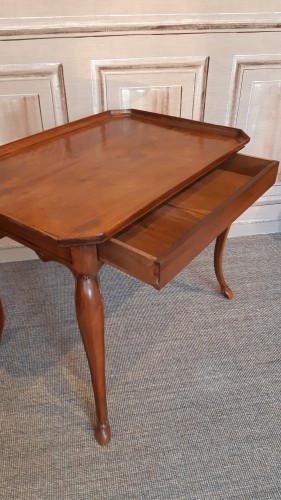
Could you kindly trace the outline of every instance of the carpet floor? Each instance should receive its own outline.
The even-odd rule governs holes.
[[[102,268],[101,279],[105,300],[108,403],[113,442],[106,448],[101,448],[95,441],[92,428],[95,421],[95,412],[88,368],[77,327],[73,307],[73,282],[71,272],[57,264],[33,261],[4,264],[0,266],[1,295],[6,314],[6,326],[0,348],[1,377],[0,446],[0,497],[4,500],[106,500],[114,499],[174,500],[249,500],[281,499],[281,233],[228,240],[225,258],[225,276],[234,292],[234,300],[228,301],[220,294],[213,270],[213,244],[209,247],[164,289],[160,292],[112,269]]]

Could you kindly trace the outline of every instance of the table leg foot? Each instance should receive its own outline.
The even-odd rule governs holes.
[[[95,434],[97,442],[104,447],[110,440],[110,427],[108,422],[107,413],[105,373],[104,327],[104,319],[103,302],[99,287],[98,276],[80,275],[76,276],[76,308],[77,318],[90,369],[95,400],[97,417],[98,422]]]
[[[216,241],[214,255],[214,261],[215,273],[223,294],[227,299],[231,300],[233,297],[233,292],[226,282],[224,278],[222,266],[222,262],[224,249],[226,241],[230,227],[229,227],[218,236]]]
[[[108,422],[104,424],[98,423],[97,424],[95,432],[95,436],[97,441],[101,446],[105,446],[110,442],[111,436],[111,432],[109,423]]]
[[[233,293],[232,289],[227,286],[223,288],[221,288],[223,294],[227,299],[231,300],[233,297]]]

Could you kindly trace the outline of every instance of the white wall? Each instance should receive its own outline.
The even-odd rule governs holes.
[[[83,0],[83,2],[64,0],[49,0],[45,1],[31,0],[26,1],[18,0],[9,1],[2,0],[0,7],[0,17],[57,16],[106,15],[111,14],[119,15],[124,14],[151,14],[204,13],[208,12],[212,13],[273,12],[281,10],[280,4],[280,0],[267,0],[266,2],[259,0],[246,0],[238,3],[237,0],[229,0],[225,1],[217,0],[175,0],[171,1],[165,0],[103,0],[99,2],[92,0]]]

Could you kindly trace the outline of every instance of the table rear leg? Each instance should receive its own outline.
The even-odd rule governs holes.
[[[216,240],[214,255],[214,264],[215,272],[216,276],[221,288],[222,292],[227,299],[233,299],[233,293],[230,287],[226,283],[224,278],[222,266],[223,254],[226,241],[230,228],[229,227],[219,235]]]
[[[99,444],[104,446],[110,442],[110,428],[107,416],[105,372],[104,328],[104,317],[103,302],[99,287],[98,277],[86,276],[76,276],[76,308],[77,318],[90,369],[95,400],[97,416],[96,438]]]

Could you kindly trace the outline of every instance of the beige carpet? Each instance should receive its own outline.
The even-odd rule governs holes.
[[[281,234],[229,240],[226,252],[225,267],[227,280],[234,290],[235,298],[230,303],[219,293],[212,266],[212,247],[208,249],[161,292],[108,268],[102,270],[102,285],[105,297],[108,398],[113,442],[104,450],[95,443],[92,428],[95,415],[89,374],[73,311],[73,286],[71,273],[57,264],[34,261],[1,265],[1,293],[6,313],[6,326],[0,350],[1,409],[0,414],[0,497],[4,500],[108,500],[112,499],[239,500],[281,500]]]

